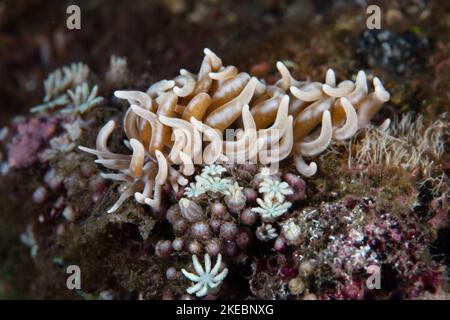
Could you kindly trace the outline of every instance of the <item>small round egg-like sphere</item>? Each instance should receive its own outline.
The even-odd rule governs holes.
[[[223,248],[222,250],[225,255],[231,257],[235,257],[239,252],[239,250],[237,244],[233,241],[228,241],[223,244]]]
[[[219,201],[215,201],[210,207],[210,212],[212,217],[216,218],[220,218],[224,216],[226,212],[226,206],[222,203]]]
[[[177,277],[177,270],[173,267],[171,267],[166,270],[166,278],[169,280],[175,280]]]
[[[175,234],[178,235],[183,235],[187,230],[189,226],[186,220],[180,218],[180,219],[175,222],[172,227]]]
[[[184,248],[184,243],[183,239],[179,238],[175,238],[172,242],[172,246],[175,251],[179,252],[183,250]]]
[[[289,281],[288,286],[290,293],[294,295],[302,294],[303,293],[305,289],[305,285],[303,281],[299,278],[294,278]]]
[[[298,269],[299,275],[303,276],[304,277],[308,277],[312,275],[314,271],[315,267],[314,263],[311,261],[305,261],[300,264]]]
[[[48,198],[48,192],[46,188],[41,186],[34,191],[34,192],[32,196],[33,202],[37,204],[41,204],[45,202]]]
[[[218,219],[211,219],[210,222],[210,226],[214,233],[215,232],[219,232],[220,230],[220,229],[222,222]]]
[[[258,217],[258,214],[252,211],[250,210],[252,209],[246,209],[241,213],[240,218],[242,223],[249,226],[253,225],[256,221]]]
[[[225,240],[234,240],[238,233],[238,228],[235,223],[231,222],[226,222],[222,224],[220,228],[220,237]]]
[[[212,257],[213,257],[217,256],[220,252],[221,248],[221,244],[220,240],[216,239],[212,239],[207,243],[206,248],[206,252]]]
[[[205,240],[209,238],[210,238],[211,234],[210,229],[207,223],[202,221],[201,221],[193,224],[192,223],[191,230],[191,234],[195,239],[200,240]]]
[[[195,240],[192,240],[188,245],[188,249],[189,253],[194,254],[192,255],[196,254],[196,255],[200,254],[202,250],[202,246],[199,241]]]
[[[156,256],[161,257],[169,257],[171,254],[173,250],[172,243],[170,240],[161,240],[159,241],[158,241],[155,248],[155,252]]]

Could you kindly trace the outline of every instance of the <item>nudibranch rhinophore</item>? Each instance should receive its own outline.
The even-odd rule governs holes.
[[[209,49],[204,49],[205,55],[197,75],[181,68],[178,76],[171,80],[162,80],[150,86],[146,92],[136,91],[115,91],[115,96],[128,101],[130,105],[124,117],[123,125],[126,137],[125,144],[132,151],[130,155],[117,154],[108,149],[107,141],[115,127],[115,122],[111,120],[98,132],[95,149],[79,147],[83,151],[96,155],[96,162],[118,173],[105,173],[102,177],[125,182],[123,192],[109,212],[117,210],[126,199],[133,196],[137,202],[156,208],[160,205],[163,186],[168,182],[175,191],[188,183],[188,177],[194,174],[195,166],[220,162],[236,163],[255,162],[265,165],[278,163],[287,158],[291,158],[300,174],[308,177],[316,174],[317,166],[314,162],[307,164],[302,157],[313,157],[324,151],[333,139],[342,140],[352,137],[359,129],[365,127],[390,96],[378,78],[373,78],[373,92],[369,92],[365,71],[359,71],[354,82],[347,79],[337,84],[334,71],[330,69],[326,72],[325,83],[295,80],[283,62],[277,62],[276,66],[282,77],[274,84],[268,84],[232,66],[223,66],[221,59]],[[224,139],[229,128],[236,129],[233,139]]]

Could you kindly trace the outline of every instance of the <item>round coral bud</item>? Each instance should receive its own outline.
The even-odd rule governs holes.
[[[183,239],[179,238],[175,238],[172,243],[172,246],[174,250],[178,252],[183,250],[184,246],[184,242]]]
[[[234,223],[230,222],[226,222],[222,224],[220,230],[220,236],[222,239],[229,240],[234,240],[237,235],[238,231],[238,227]]]
[[[188,249],[189,253],[194,254],[192,255],[196,254],[196,255],[201,253],[202,249],[202,247],[200,243],[196,240],[189,242]]]
[[[255,189],[251,188],[245,188],[243,191],[244,194],[246,198],[247,203],[255,203],[258,196],[258,192]]]
[[[294,278],[289,281],[288,286],[290,293],[296,295],[301,294],[303,293],[305,289],[305,285],[303,281],[299,278]]]
[[[227,241],[223,246],[223,250],[224,254],[230,257],[233,257],[237,255],[239,250],[235,242],[233,241]]]
[[[43,187],[41,186],[36,189],[33,194],[32,197],[34,203],[41,204],[45,202],[48,198],[48,192],[45,187]]]
[[[167,219],[169,223],[173,225],[175,222],[181,219],[182,219],[179,207],[178,205],[173,205],[169,207],[169,208],[166,215],[166,219]]]
[[[250,209],[246,209],[241,213],[240,218],[243,224],[249,225],[249,226],[253,225],[256,221],[258,217],[257,213],[254,212]]]
[[[166,270],[166,278],[169,280],[175,280],[177,277],[177,270],[173,267],[171,267]]]
[[[192,225],[191,228],[191,234],[195,239],[200,240],[205,240],[211,237],[210,229],[207,223],[206,223],[202,221],[201,222],[197,222]]]
[[[86,178],[88,178],[92,176],[95,172],[96,170],[94,166],[89,162],[84,162],[80,167],[81,175]]]
[[[173,249],[172,246],[172,242],[169,240],[162,240],[158,241],[155,248],[155,252],[156,256],[161,257],[169,257],[171,254]]]
[[[305,261],[300,264],[298,269],[299,275],[304,276],[302,277],[307,277],[312,275],[314,271],[315,267],[314,263],[311,261]]]
[[[180,235],[184,234],[187,230],[188,228],[188,224],[186,220],[180,218],[180,220],[177,220],[173,225],[173,230],[176,235]]]
[[[90,188],[93,193],[101,193],[105,190],[106,186],[106,181],[103,177],[99,176],[98,176],[91,180],[89,184]]]
[[[236,243],[239,248],[244,251],[245,250],[249,249],[252,245],[253,241],[253,237],[250,231],[246,230],[244,230],[239,233],[236,238]]]
[[[218,232],[220,229],[221,225],[221,221],[217,219],[211,219],[210,224],[210,226],[213,231],[214,232]]]
[[[226,212],[226,206],[222,203],[218,201],[216,201],[210,206],[211,216],[216,218],[220,218],[224,216]]]
[[[73,222],[77,219],[78,215],[76,211],[70,206],[67,206],[63,211],[62,216],[68,221]]]
[[[220,253],[221,245],[220,241],[217,239],[213,239],[209,241],[206,246],[206,251],[211,257],[215,257],[216,256]]]
[[[277,238],[274,244],[274,249],[277,251],[281,251],[285,249],[286,245],[286,244],[283,239],[279,237],[280,238]]]

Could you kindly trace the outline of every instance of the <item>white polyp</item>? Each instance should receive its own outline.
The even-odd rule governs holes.
[[[333,137],[337,140],[343,140],[347,139],[351,137],[355,134],[358,129],[358,117],[355,109],[348,99],[343,96],[340,100],[342,108],[344,109],[346,116],[346,120],[344,124],[341,128],[335,129],[333,133]]]
[[[305,156],[314,156],[319,154],[325,150],[328,146],[331,141],[332,135],[332,129],[331,116],[328,110],[323,113],[322,118],[322,125],[320,134],[318,138],[312,141],[300,143],[301,154]]]

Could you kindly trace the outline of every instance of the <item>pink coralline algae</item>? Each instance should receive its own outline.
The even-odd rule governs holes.
[[[23,169],[32,165],[38,161],[42,161],[41,153],[45,148],[51,138],[57,133],[59,119],[54,117],[48,118],[41,118],[35,117],[24,123],[18,124],[16,129],[17,133],[12,140],[9,148],[8,159],[9,165],[13,168]]]
[[[409,299],[420,298],[426,291],[436,296],[444,293],[446,284],[445,267],[440,262],[431,260],[428,247],[434,237],[432,231],[424,226],[412,210],[404,209],[396,210],[388,205],[379,203],[376,198],[367,198],[348,197],[333,203],[323,203],[315,208],[307,208],[296,212],[288,218],[299,225],[304,232],[302,245],[286,245],[276,253],[270,252],[263,260],[268,263],[259,263],[250,279],[250,287],[254,295],[262,299],[287,298],[297,298],[306,299],[311,292],[319,299],[337,299],[400,298]],[[371,267],[379,268],[381,283],[380,289],[370,289],[366,282],[370,275],[369,271]]]

